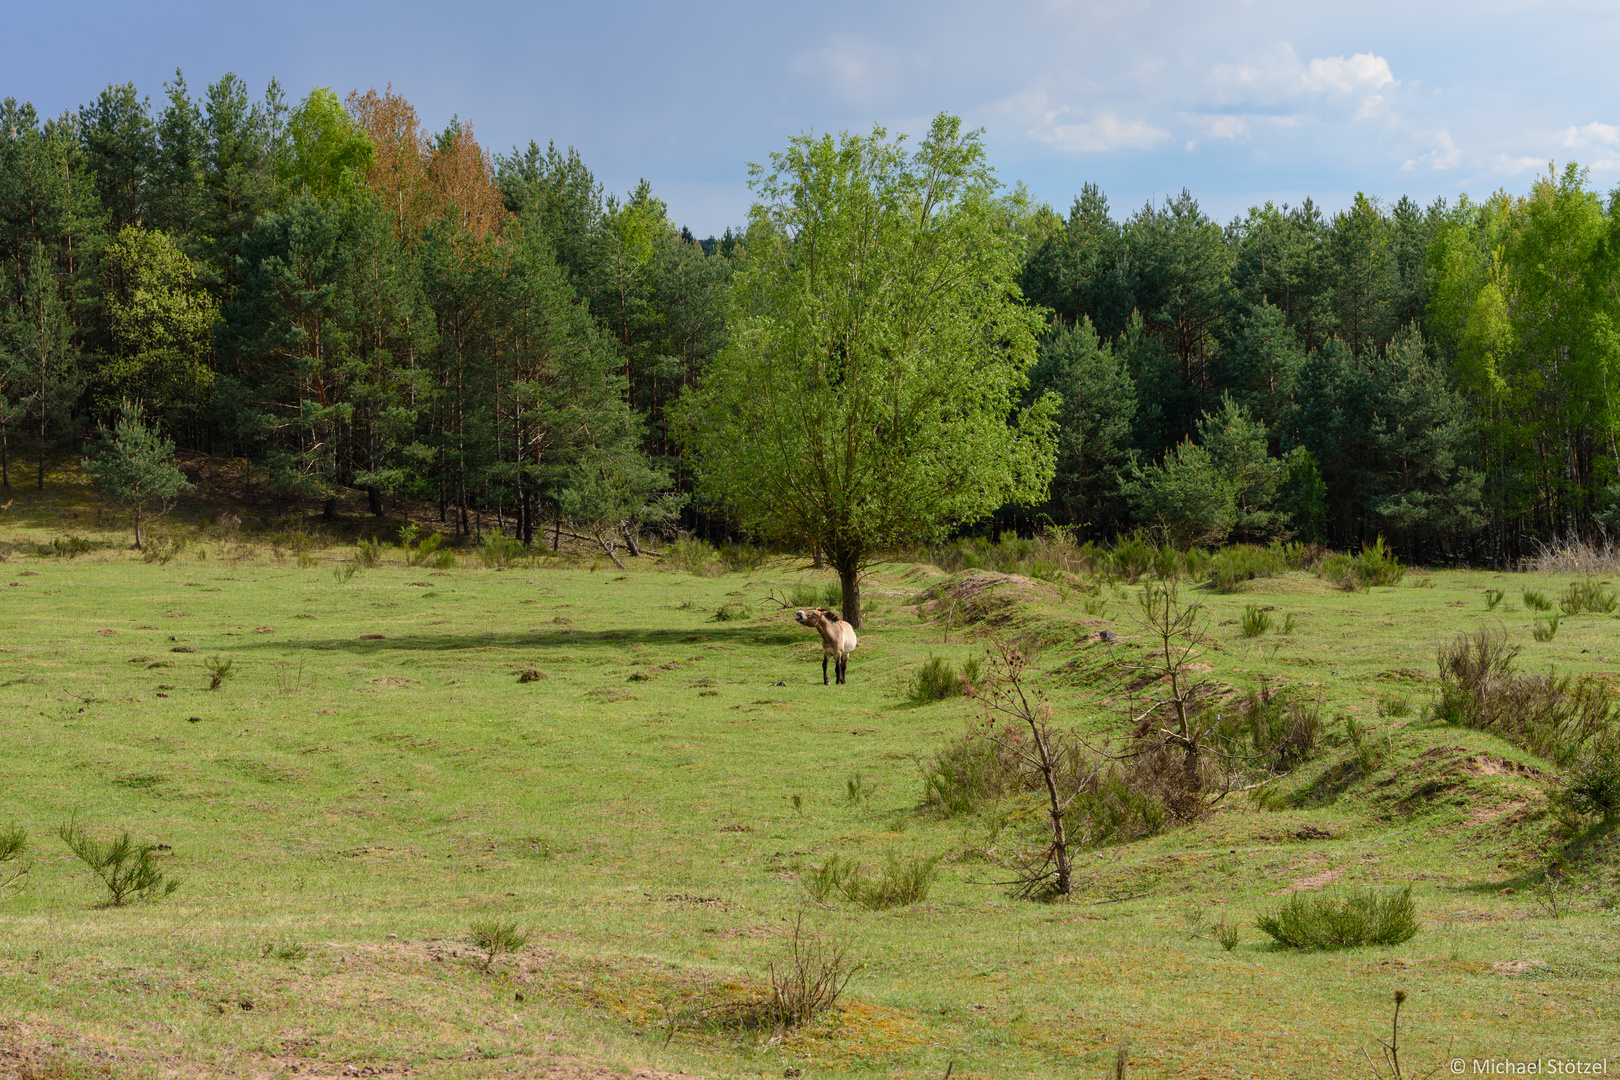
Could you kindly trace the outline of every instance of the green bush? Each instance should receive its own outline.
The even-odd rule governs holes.
[[[1272,626],[1272,617],[1269,611],[1265,610],[1254,604],[1250,604],[1245,607],[1241,620],[1242,631],[1245,637],[1258,637],[1270,630]]]
[[[724,571],[718,566],[718,556],[713,547],[704,541],[695,537],[681,536],[671,543],[661,559],[660,566],[666,568],[700,577],[715,576]]]
[[[486,568],[507,568],[511,566],[525,555],[526,550],[520,541],[499,532],[486,534],[479,548],[480,559]]]
[[[1571,804],[1580,813],[1599,817],[1606,823],[1613,822],[1620,813],[1620,748],[1610,745],[1592,753],[1575,769],[1568,782],[1566,791]]]
[[[1548,615],[1535,617],[1532,629],[1532,635],[1535,641],[1543,643],[1554,641],[1560,626],[1560,617],[1556,615]]]
[[[1022,738],[1014,729],[1007,729],[992,739],[973,727],[954,739],[924,767],[924,804],[937,809],[947,817],[976,813],[984,806],[1021,789],[1023,765],[1016,749]]]
[[[364,538],[357,541],[353,559],[356,566],[366,569],[376,568],[382,564],[384,545],[375,538]]]
[[[964,662],[960,676],[950,662],[942,658],[931,656],[912,678],[908,691],[908,697],[913,703],[922,704],[962,695],[964,691],[964,684],[973,685],[980,675],[980,666],[977,657],[971,657]]]
[[[836,581],[826,583],[822,590],[821,597],[823,605],[836,611],[843,611],[843,595],[842,584]]]
[[[1461,635],[1437,650],[1441,689],[1432,707],[1436,720],[1491,732],[1564,767],[1581,758],[1588,746],[1607,745],[1614,739],[1616,704],[1614,694],[1606,682],[1590,674],[1575,678],[1514,672],[1513,665],[1519,649],[1509,645],[1503,632],[1482,629],[1470,635]]]
[[[473,944],[487,954],[484,963],[484,971],[490,971],[494,962],[501,954],[518,952],[529,942],[534,932],[530,929],[521,929],[517,923],[490,919],[473,921],[469,928],[469,935]]]
[[[1484,594],[1487,610],[1494,610],[1500,603],[1506,594],[1500,589],[1487,589]]]
[[[104,842],[95,840],[73,822],[60,827],[58,834],[71,851],[97,875],[108,889],[112,906],[123,906],[130,898],[155,899],[170,894],[178,888],[179,882],[169,879],[159,869],[151,854],[156,850],[155,845],[137,845],[126,830],[116,841]]]
[[[1584,612],[1613,613],[1620,604],[1620,597],[1615,591],[1592,579],[1587,579],[1570,583],[1560,600],[1560,607],[1564,614],[1573,616]]]
[[[815,584],[810,582],[801,581],[795,583],[788,597],[787,606],[797,608],[807,608],[815,606],[820,602],[821,595]]]
[[[1246,544],[1226,545],[1209,558],[1209,580],[1217,592],[1226,593],[1238,592],[1249,580],[1274,577],[1284,572],[1289,568],[1285,550],[1282,544],[1274,544],[1265,548]]]
[[[1383,894],[1372,890],[1347,890],[1341,895],[1326,891],[1318,893],[1294,893],[1276,911],[1257,917],[1257,926],[1281,947],[1327,950],[1372,945],[1394,945],[1410,940],[1419,930],[1411,887],[1407,887]]]
[[[18,885],[29,872],[31,864],[24,859],[28,846],[28,839],[26,831],[21,825],[14,824],[0,830],[0,889]]]
[[[820,904],[839,897],[869,910],[886,910],[925,901],[938,874],[940,856],[915,856],[905,859],[890,851],[880,874],[869,876],[863,864],[834,855],[805,878],[806,889]]]
[[[1374,586],[1394,586],[1404,578],[1405,569],[1394,554],[1388,550],[1382,537],[1378,537],[1373,545],[1365,546],[1358,555],[1334,554],[1320,561],[1316,567],[1318,576],[1347,591],[1364,590]]]
[[[1551,611],[1553,605],[1546,595],[1538,590],[1524,589],[1521,594],[1524,605],[1527,609],[1542,612]]]
[[[717,608],[713,617],[713,621],[723,622],[740,620],[748,618],[752,612],[747,604],[739,602],[729,602]]]
[[[773,557],[773,553],[766,548],[744,542],[735,543],[727,542],[721,544],[718,551],[719,558],[726,571],[751,573],[761,568]]]

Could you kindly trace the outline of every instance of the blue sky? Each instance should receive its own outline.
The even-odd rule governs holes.
[[[625,191],[645,176],[678,221],[703,236],[744,220],[749,201],[745,162],[763,160],[795,132],[887,127],[917,133],[942,109],[981,127],[998,173],[1063,211],[1086,180],[1101,184],[1118,216],[1185,186],[1221,221],[1265,200],[1296,203],[1309,194],[1331,211],[1362,191],[1388,198],[1523,191],[1549,160],[1587,164],[1599,190],[1620,185],[1620,3],[1188,3],[1025,0],[1003,3],[554,3],[298,3],[10,4],[0,90],[53,114],[87,101],[109,82],[133,81],[158,104],[164,80],[181,67],[194,93],[228,70],[260,88],[275,75],[294,99],[319,84],[339,91],[393,84],[435,129],[459,114],[495,152],[535,140],[575,146],[610,190]]]

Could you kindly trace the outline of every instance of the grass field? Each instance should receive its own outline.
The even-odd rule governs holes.
[[[908,603],[947,575],[929,565],[878,566],[866,594],[875,601],[844,687],[822,687],[819,643],[766,595],[831,580],[784,565],[709,577],[582,559],[487,570],[471,552],[444,569],[406,566],[398,549],[343,581],[344,550],[229,541],[201,532],[167,563],[145,563],[81,503],[21,499],[0,523],[13,548],[0,573],[0,715],[5,719],[0,819],[28,829],[34,868],[0,897],[0,1076],[573,1076],[620,1068],[735,1076],[1102,1077],[1128,1043],[1128,1077],[1369,1076],[1396,989],[1406,990],[1401,1056],[1424,1069],[1455,1058],[1620,1060],[1620,896],[1612,837],[1595,838],[1551,914],[1537,887],[1557,827],[1546,807],[1555,767],[1486,734],[1427,722],[1438,642],[1485,624],[1505,627],[1525,669],[1612,673],[1620,656],[1620,619],[1591,613],[1564,619],[1552,641],[1535,642],[1520,590],[1561,591],[1569,578],[1462,571],[1409,574],[1402,585],[1349,594],[1296,571],[1226,596],[1203,591],[1209,677],[1240,690],[1270,678],[1320,696],[1324,714],[1373,724],[1385,755],[1369,777],[1348,779],[1342,718],[1328,724],[1328,749],[1259,802],[1234,795],[1201,823],[1080,855],[1077,896],[1054,904],[1012,899],[995,853],[1016,841],[1029,807],[947,820],[923,808],[920,767],[975,716],[968,699],[912,705],[905,687],[925,659],[982,653],[985,623],[949,629]],[[1117,731],[1127,690],[1097,672],[1108,651],[1133,649],[1132,586],[1105,586],[1100,594],[1013,582],[998,589],[1003,632],[1040,636],[1039,677],[1062,723]],[[1274,950],[1253,922],[1290,888],[1414,885],[1422,931],[1404,945],[1312,954]],[[758,993],[801,913],[806,930],[841,943],[861,966],[831,1016],[787,1035],[700,1021]],[[891,854],[944,859],[926,901],[878,912],[810,898],[807,871],[835,855],[878,866]],[[69,820],[106,839],[128,829],[182,884],[169,898],[117,907],[55,834]],[[528,945],[486,969],[468,925],[492,917],[534,929]],[[1295,616],[1292,633],[1244,638],[1239,622],[1251,603]],[[68,534],[94,541],[71,559],[48,546]],[[1243,928],[1229,953],[1209,930],[1221,921]],[[232,661],[217,691],[204,663]]]

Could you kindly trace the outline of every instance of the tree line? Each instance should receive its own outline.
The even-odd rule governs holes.
[[[0,107],[0,483],[44,483],[46,460],[112,422],[131,401],[182,448],[249,460],[264,494],[336,507],[340,491],[361,490],[377,515],[391,498],[432,501],[445,525],[463,533],[496,528],[531,544],[564,527],[623,533],[699,514],[774,536],[791,505],[753,514],[747,461],[770,448],[711,433],[771,402],[898,432],[881,371],[855,363],[856,338],[892,366],[952,357],[937,373],[984,391],[916,399],[973,419],[973,453],[1002,455],[1009,477],[987,485],[942,463],[916,488],[890,463],[863,464],[891,510],[926,489],[956,508],[935,525],[1059,525],[1098,540],[1142,527],[1184,544],[1289,536],[1345,547],[1382,537],[1419,559],[1512,560],[1540,543],[1620,525],[1620,457],[1611,373],[1620,357],[1620,196],[1600,197],[1574,164],[1538,178],[1527,194],[1421,205],[1359,197],[1342,212],[1268,204],[1222,226],[1186,192],[1121,217],[1087,184],[1064,216],[993,180],[972,137],[936,126],[915,160],[889,152],[899,141],[796,142],[754,181],[762,201],[744,227],[701,241],[676,224],[645,181],[623,196],[607,194],[577,153],[536,144],[492,156],[459,119],[432,133],[392,88],[346,96],[319,87],[294,104],[274,82],[257,98],[232,74],[193,96],[178,71],[156,106],[127,83],[53,119],[9,98]],[[971,212],[935,214],[940,227],[900,246],[819,226],[861,170],[888,169],[868,191],[872,221],[944,176]],[[903,343],[870,334],[854,309],[883,309],[887,278],[843,271],[833,254],[894,259],[916,289],[892,291]],[[848,499],[797,531],[813,546],[849,563],[852,522],[877,504]],[[926,285],[928,266],[993,267],[992,297]],[[836,309],[805,297],[802,268],[815,266],[868,298]],[[1006,363],[982,364],[956,346],[988,332]],[[765,382],[738,357],[748,350],[782,358]],[[807,349],[825,360],[799,371],[785,359]],[[998,411],[1011,433],[998,437],[982,419]],[[818,386],[844,404],[820,409]]]

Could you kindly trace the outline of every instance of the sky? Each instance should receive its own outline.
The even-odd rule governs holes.
[[[1620,185],[1620,97],[1613,72],[1620,49],[1620,3],[1248,2],[1244,3],[1051,0],[997,2],[635,3],[394,2],[87,3],[8,3],[0,95],[31,101],[47,115],[80,107],[110,83],[132,82],[159,107],[178,67],[194,96],[227,71],[259,90],[274,76],[295,101],[317,85],[345,93],[393,84],[433,130],[457,116],[496,154],[535,141],[575,147],[609,192],[626,192],[645,177],[676,221],[703,237],[744,222],[750,202],[747,163],[764,161],[799,132],[869,131],[920,134],[941,110],[980,128],[997,174],[1064,212],[1087,181],[1099,184],[1117,217],[1186,189],[1222,223],[1267,200],[1298,205],[1307,195],[1331,212],[1363,192],[1389,200],[1525,190],[1549,162],[1579,161],[1601,192]]]

